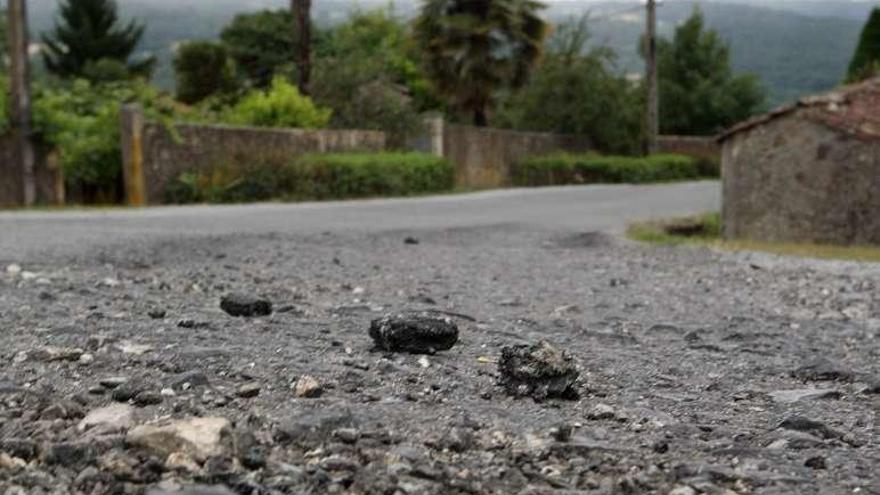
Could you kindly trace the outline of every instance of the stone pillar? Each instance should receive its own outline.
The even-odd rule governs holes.
[[[444,145],[444,122],[443,115],[429,115],[424,120],[429,139],[429,149],[431,154],[439,157],[443,157],[445,152]]]
[[[135,103],[122,106],[121,115],[121,141],[123,165],[123,175],[125,187],[125,202],[130,206],[145,206],[147,202],[146,194],[143,145],[144,116],[141,107]]]

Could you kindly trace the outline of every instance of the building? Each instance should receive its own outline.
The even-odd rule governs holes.
[[[880,77],[817,96],[807,98],[736,125],[717,137],[722,147],[723,217],[724,237],[769,241],[826,243],[835,244],[880,244]]]

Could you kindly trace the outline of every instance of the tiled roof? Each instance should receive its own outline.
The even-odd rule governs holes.
[[[880,139],[880,78],[875,78],[859,83],[840,87],[828,93],[803,98],[794,103],[783,106],[774,110],[739,123],[716,136],[718,141],[723,141],[735,134],[748,130],[795,111],[804,111],[804,117],[863,139]]]

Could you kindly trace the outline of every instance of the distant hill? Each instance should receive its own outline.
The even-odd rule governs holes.
[[[698,2],[708,23],[731,46],[732,64],[735,71],[757,73],[767,90],[771,106],[805,95],[830,89],[841,82],[855,47],[864,21],[840,17],[810,16],[789,11],[739,4],[712,2]],[[644,21],[639,12],[603,17],[621,11],[621,4],[594,4],[594,16],[601,19],[591,23],[595,42],[607,43],[619,54],[621,67],[628,71],[642,71],[642,63],[637,51],[637,45]],[[669,1],[658,10],[659,31],[662,36],[671,37],[676,26],[689,16],[698,1]],[[815,4],[819,2],[799,2]]]
[[[841,81],[872,2],[828,0],[789,0],[773,2],[773,8],[766,7],[766,0],[732,0],[740,3],[716,2],[700,2],[708,23],[731,45],[734,70],[741,72],[753,72],[759,76],[767,89],[773,105],[807,94],[830,89]],[[214,39],[221,29],[236,13],[267,8],[285,8],[290,0],[120,0],[123,17],[135,17],[147,23],[147,31],[141,49],[158,54],[161,61],[155,81],[164,88],[173,87],[173,74],[170,66],[172,47],[184,39]],[[620,56],[620,67],[628,72],[640,72],[642,64],[636,50],[643,23],[638,0],[606,1],[549,1],[545,15],[552,21],[590,11],[596,19],[591,25],[595,42],[608,43]],[[389,5],[388,0],[313,0],[314,20],[322,26],[342,21],[353,8],[369,8]],[[669,0],[659,10],[660,34],[671,35],[675,26],[691,14],[695,1]],[[32,32],[38,33],[50,28],[58,0],[30,0]],[[391,3],[402,16],[411,17],[419,4],[411,0],[398,0]]]

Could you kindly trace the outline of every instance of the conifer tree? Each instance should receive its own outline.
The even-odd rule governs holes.
[[[849,67],[847,77],[847,82],[855,82],[876,76],[880,73],[880,7],[875,7],[872,11],[867,21],[861,34],[860,40]]]
[[[115,0],[64,0],[60,6],[60,16],[56,21],[54,28],[42,37],[45,47],[43,54],[45,65],[50,72],[63,78],[82,77],[88,78],[97,72],[104,74],[111,72],[108,68],[112,65],[118,73],[131,76],[149,76],[156,60],[150,57],[134,61],[130,60],[146,28],[135,21],[131,21],[126,24],[120,22]]]

